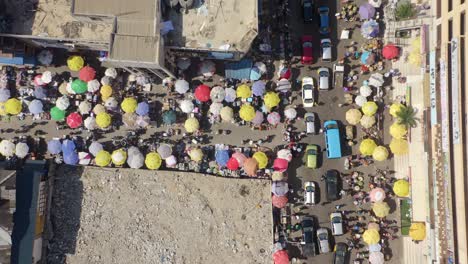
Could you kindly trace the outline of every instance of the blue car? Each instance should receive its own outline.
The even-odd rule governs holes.
[[[318,10],[320,18],[320,26],[319,30],[320,34],[325,35],[327,35],[330,31],[329,9],[328,7],[327,7],[320,7]]]

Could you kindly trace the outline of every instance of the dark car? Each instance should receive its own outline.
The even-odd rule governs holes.
[[[325,35],[327,35],[330,31],[329,11],[329,8],[327,7],[319,7],[318,10],[320,18],[320,23],[319,30],[320,34]]]
[[[347,253],[348,249],[346,244],[342,242],[335,244],[334,260],[333,263],[336,264],[343,264],[347,263]]]
[[[316,255],[316,245],[314,237],[316,232],[315,227],[314,219],[309,217],[304,217],[301,223],[302,231],[302,240],[301,242],[303,254],[306,257],[312,257]]]
[[[327,199],[329,201],[335,201],[339,199],[339,191],[340,193],[339,186],[339,172],[335,170],[329,170],[326,172],[325,179],[326,183]]]
[[[306,23],[310,23],[313,21],[314,15],[314,1],[312,0],[303,0],[302,3],[303,10],[303,14],[304,22]]]

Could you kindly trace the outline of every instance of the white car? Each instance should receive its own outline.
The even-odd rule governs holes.
[[[317,202],[317,187],[315,183],[311,181],[307,181],[304,185],[304,204],[307,205],[315,205]]]
[[[335,236],[339,236],[344,234],[343,223],[343,218],[341,213],[339,212],[335,212],[330,214],[331,227],[332,233]]]
[[[319,245],[319,249],[321,254],[330,252],[330,247],[328,237],[329,237],[328,230],[325,228],[321,228],[317,230],[317,241]]]
[[[313,78],[309,77],[304,77],[302,80],[302,95],[303,103],[304,107],[313,107],[315,102],[315,94],[314,89],[315,91],[315,86]]]
[[[327,39],[321,39],[321,46],[322,60],[328,62],[332,60],[332,46],[331,41],[328,37]]]
[[[318,69],[319,79],[319,89],[322,90],[328,90],[330,87],[330,72],[328,68],[323,67]]]

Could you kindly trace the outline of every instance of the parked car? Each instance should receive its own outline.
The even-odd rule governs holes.
[[[316,114],[312,112],[310,113],[306,113],[304,116],[304,120],[306,127],[306,133],[309,134],[316,134],[317,123],[316,120]]]
[[[307,181],[304,185],[304,204],[307,205],[315,205],[317,202],[317,185],[316,183],[311,181]]]
[[[327,90],[331,87],[329,87],[330,79],[330,73],[328,68],[323,67],[318,69],[319,79],[319,89],[322,90]]]
[[[320,26],[319,30],[320,34],[325,35],[327,35],[330,31],[329,9],[328,7],[327,7],[319,7],[318,10],[320,18]]]
[[[326,192],[327,200],[331,202],[339,199],[339,172],[335,170],[328,170],[326,173],[325,177],[326,185]]]
[[[303,14],[304,23],[309,23],[313,22],[314,14],[314,9],[315,11],[314,5],[314,1],[312,0],[302,0]]]
[[[331,40],[328,38],[324,39],[321,39],[321,50],[322,60],[328,62],[332,60],[332,47]]]
[[[341,213],[339,212],[335,212],[330,214],[331,227],[332,233],[335,236],[339,236],[344,234],[343,223],[343,218]]]
[[[319,247],[320,253],[326,253],[330,252],[329,239],[328,241],[329,234],[327,229],[325,228],[321,228],[317,230],[317,239]]]
[[[309,144],[311,145],[307,145],[305,152],[306,158],[306,166],[313,169],[317,168],[318,152],[319,154],[318,146],[314,144]]]
[[[302,229],[302,239],[301,243],[302,247],[302,252],[305,257],[312,257],[316,255],[316,244],[314,239],[315,231],[315,226],[314,219],[310,217],[304,217],[301,223]]]
[[[342,242],[340,242],[335,245],[334,254],[334,258],[333,263],[336,264],[346,264],[347,262],[347,260],[348,248],[346,244]]]
[[[314,79],[310,77],[304,77],[302,80],[302,98],[304,107],[313,107],[315,102],[315,88]]]
[[[302,41],[302,54],[301,63],[305,65],[312,64],[313,62],[313,47],[312,43],[313,37],[310,35],[303,35],[301,39]]]

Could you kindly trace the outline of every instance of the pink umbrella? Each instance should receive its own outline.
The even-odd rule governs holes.
[[[261,125],[264,120],[264,116],[262,112],[258,111],[256,111],[256,114],[254,118],[251,122],[253,123],[251,124],[257,125]]]
[[[271,124],[273,125],[277,125],[281,120],[281,117],[279,113],[275,112],[271,112],[267,117],[267,121]]]
[[[273,195],[272,198],[272,202],[273,206],[279,208],[283,208],[287,205],[288,199],[286,196],[279,196]]]
[[[286,250],[277,250],[273,255],[274,264],[289,264],[289,258],[288,254]]]
[[[239,152],[234,152],[231,157],[236,159],[241,167],[243,166],[244,162],[247,158],[243,153]]]
[[[37,74],[34,78],[34,81],[33,81],[36,86],[41,86],[45,85],[45,84],[42,79],[42,75],[40,73],[38,76]]]
[[[274,160],[273,167],[275,171],[278,171],[283,172],[287,170],[289,163],[288,165],[288,160],[279,158],[277,158]]]
[[[372,202],[379,202],[384,200],[386,196],[385,191],[381,188],[375,188],[370,191],[369,196]]]
[[[237,159],[233,157],[231,157],[228,161],[226,165],[226,167],[230,170],[235,170],[239,169],[239,163]]]

